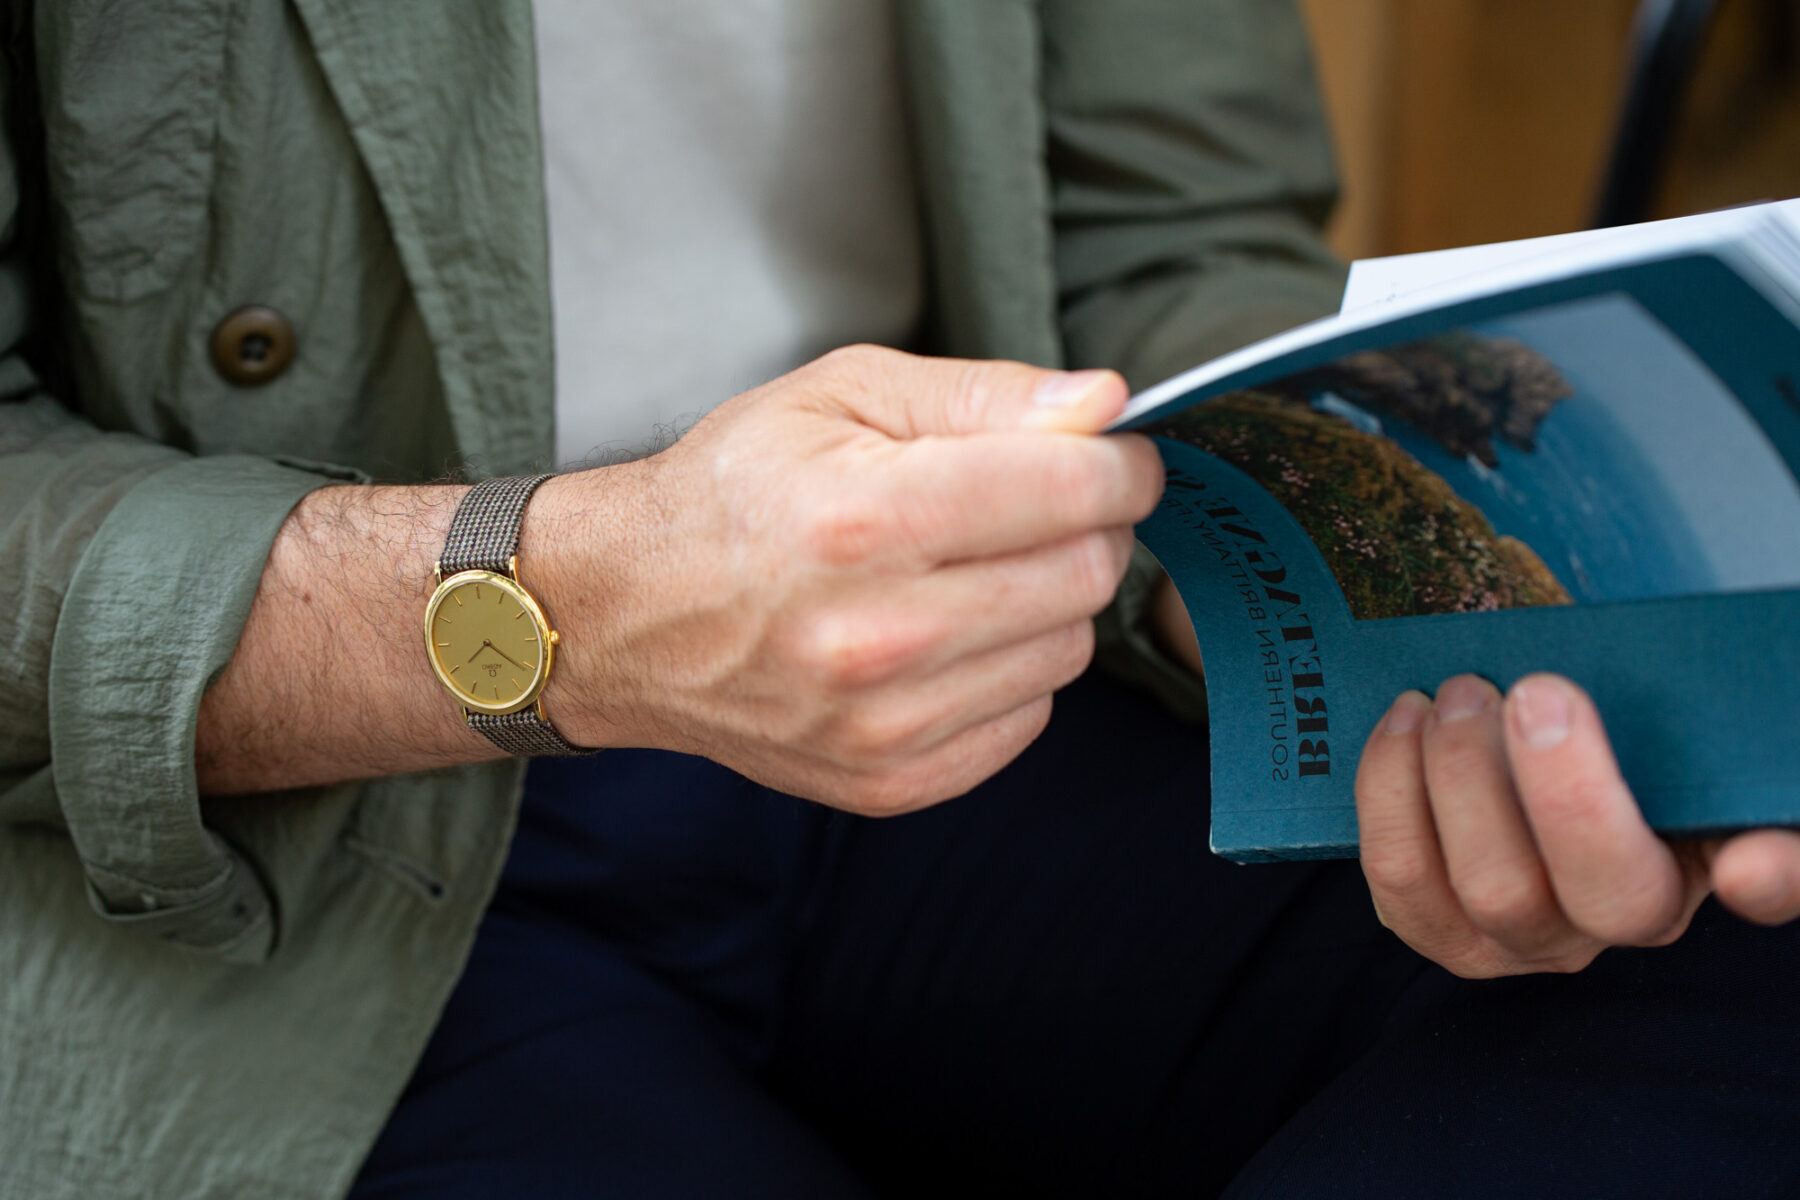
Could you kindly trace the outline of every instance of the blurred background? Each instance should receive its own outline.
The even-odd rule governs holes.
[[[1319,72],[1336,133],[1344,192],[1330,235],[1340,254],[1354,258],[1570,231],[1594,225],[1623,114],[1634,113],[1634,137],[1612,193],[1612,216],[1627,219],[1672,216],[1800,193],[1800,0],[1301,0],[1314,36]]]

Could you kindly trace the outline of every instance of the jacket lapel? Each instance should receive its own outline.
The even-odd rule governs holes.
[[[1051,366],[1061,363],[1048,178],[1044,159],[1045,125],[1040,100],[1040,51],[1036,7],[1030,0],[903,0],[900,11],[901,43],[931,260],[937,346],[949,353],[974,357],[1007,357]]]
[[[518,472],[548,461],[553,415],[547,237],[530,0],[295,0],[315,51],[375,186],[433,344],[457,441],[474,475]]]

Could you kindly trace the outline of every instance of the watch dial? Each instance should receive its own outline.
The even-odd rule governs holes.
[[[544,655],[538,625],[513,591],[490,580],[463,583],[448,591],[432,616],[428,636],[432,653],[457,691],[479,706],[493,708],[515,703],[528,694],[542,671]]]

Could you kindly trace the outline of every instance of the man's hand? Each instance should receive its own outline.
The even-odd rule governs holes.
[[[1618,770],[1599,716],[1585,692],[1561,677],[1537,674],[1520,681],[1504,699],[1490,683],[1466,674],[1444,682],[1434,701],[1418,692],[1403,693],[1370,737],[1359,765],[1356,792],[1363,868],[1382,922],[1415,949],[1459,975],[1477,977],[1582,969],[1609,945],[1663,945],[1678,938],[1709,891],[1745,918],[1774,925],[1800,917],[1800,833],[1763,829],[1726,840],[1670,845],[1649,830]]]
[[[1153,509],[1163,478],[1155,448],[1140,436],[1092,437],[1125,403],[1126,386],[1111,372],[1055,373],[1012,363],[935,360],[870,348],[843,350],[724,404],[667,451],[639,462],[557,477],[536,492],[521,527],[521,581],[539,596],[563,638],[544,703],[552,723],[578,745],[663,747],[705,755],[775,787],[866,813],[900,812],[964,792],[1012,759],[1046,724],[1052,692],[1078,675],[1092,655],[1092,616],[1110,600],[1129,558],[1132,525]],[[195,760],[203,792],[255,792],[495,758],[498,752],[468,729],[429,671],[418,636],[432,568],[462,488],[329,488],[304,499],[278,536],[236,655],[202,702]]]
[[[1090,437],[1124,405],[1126,386],[1111,372],[1055,373],[1011,363],[932,360],[869,347],[838,352],[723,405],[667,451],[638,465],[548,481],[528,513],[520,558],[565,636],[545,708],[568,738],[589,745],[652,745],[704,755],[769,785],[860,812],[899,813],[964,792],[1008,762],[1045,727],[1053,692],[1079,675],[1092,656],[1092,616],[1108,603],[1129,560],[1132,526],[1155,506],[1163,478],[1155,449],[1142,437]],[[616,529],[620,513],[587,499],[596,474],[616,500],[621,472],[633,480],[629,546],[608,556],[587,555],[598,519]]]

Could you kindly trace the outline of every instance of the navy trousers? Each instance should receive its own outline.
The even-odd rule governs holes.
[[[507,873],[441,1024],[356,1184],[354,1197],[601,1197],[1137,1196],[1800,1196],[1800,933],[1750,928],[1709,906],[1675,948],[1610,952],[1582,975],[1470,984],[1426,965],[1378,926],[1354,863],[1233,867],[1209,855],[1205,738],[1135,695],[1091,676],[1061,694],[1050,730],[1013,766],[966,798],[888,822],[848,817],[774,793],[702,760],[646,751],[534,764]]]

